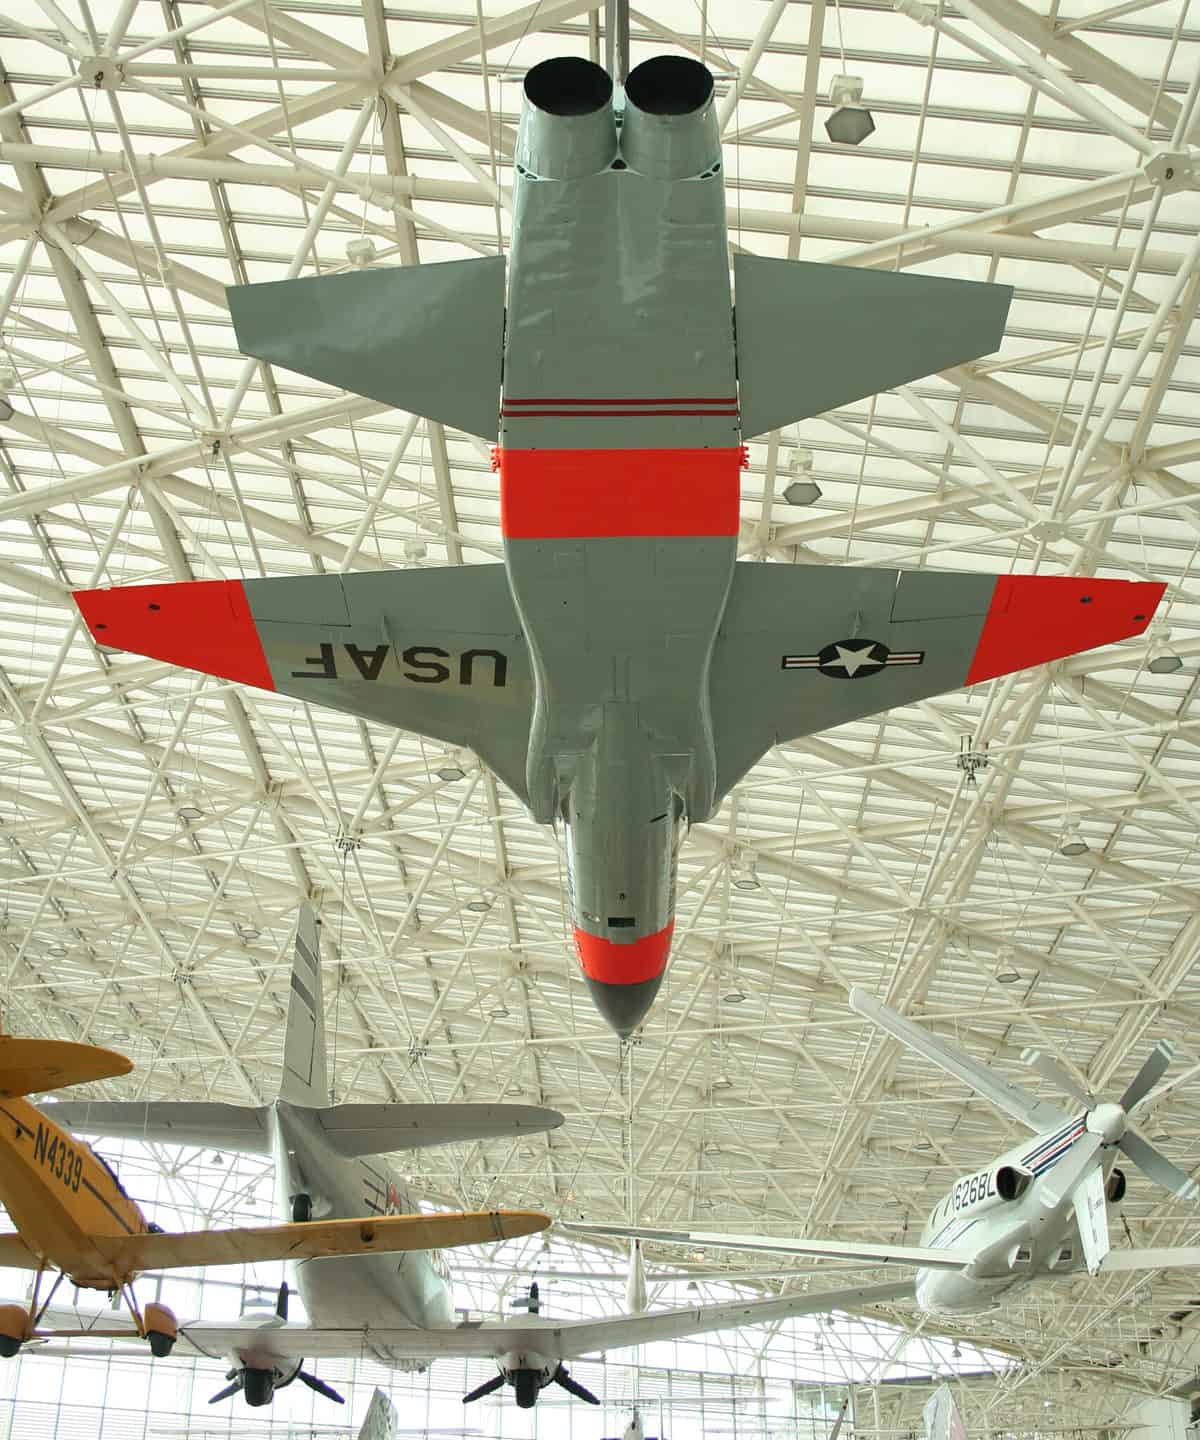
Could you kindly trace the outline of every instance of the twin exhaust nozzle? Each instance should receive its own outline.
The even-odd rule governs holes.
[[[659,180],[682,179],[702,175],[720,161],[720,142],[713,102],[713,77],[703,64],[685,57],[659,55],[635,67],[625,81],[625,103],[618,122],[611,77],[596,63],[571,56],[542,61],[528,72],[524,81],[525,102],[516,151],[517,164],[537,178],[561,180],[575,179],[622,167]]]

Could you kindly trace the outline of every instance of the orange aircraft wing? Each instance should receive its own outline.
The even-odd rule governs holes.
[[[11,1268],[37,1270],[39,1262],[18,1234],[5,1234],[0,1236],[0,1268]]]
[[[100,1047],[73,1042],[0,1035],[0,1097],[13,1098],[34,1093],[53,1090],[127,1074],[133,1069],[133,1062],[116,1052]]]
[[[443,1248],[482,1243],[492,1243],[540,1231],[550,1225],[550,1217],[532,1210],[407,1215],[319,1221],[274,1226],[179,1233],[147,1233],[125,1236],[108,1235],[92,1237],[92,1243],[117,1270],[133,1274],[161,1269]]]

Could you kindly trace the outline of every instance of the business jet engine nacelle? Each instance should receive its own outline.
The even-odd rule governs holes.
[[[952,1208],[955,1215],[967,1210],[975,1212],[1014,1202],[1022,1197],[1034,1178],[1033,1173],[1021,1166],[1006,1163],[962,1177],[955,1184],[951,1193]]]

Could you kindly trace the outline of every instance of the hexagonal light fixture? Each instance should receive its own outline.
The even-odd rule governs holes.
[[[1083,834],[1081,825],[1078,819],[1072,819],[1067,822],[1063,831],[1058,848],[1060,854],[1067,857],[1076,858],[1085,854],[1090,848],[1086,839]]]
[[[811,480],[790,482],[783,490],[783,498],[789,504],[795,506],[807,506],[816,502],[822,496],[822,490],[816,482]]]
[[[736,852],[730,865],[730,874],[733,887],[743,891],[753,891],[759,889],[761,883],[758,878],[754,858],[750,851],[742,849]]]
[[[861,77],[845,74],[837,74],[831,83],[829,101],[834,110],[825,123],[826,132],[833,143],[858,146],[875,131],[875,125],[871,112],[861,104],[863,81]]]
[[[1150,637],[1151,641],[1147,661],[1147,671],[1157,675],[1171,674],[1180,670],[1184,663],[1182,657],[1170,647],[1170,629],[1159,622],[1150,627]]]

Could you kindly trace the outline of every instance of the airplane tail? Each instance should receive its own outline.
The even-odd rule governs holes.
[[[319,946],[319,922],[311,904],[306,901],[300,909],[295,938],[285,1034],[280,1099],[296,1104],[317,1107],[327,1104],[329,1098]]]
[[[80,1043],[0,1035],[0,1098],[11,1098],[83,1084],[127,1074],[133,1069],[133,1062],[113,1050]]]

